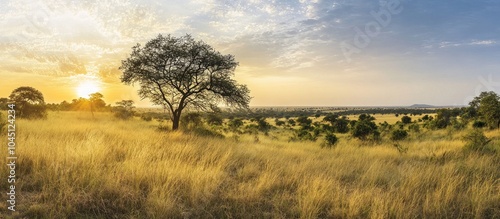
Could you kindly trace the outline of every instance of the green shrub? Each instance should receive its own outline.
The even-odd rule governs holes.
[[[189,112],[181,117],[181,127],[183,127],[185,129],[192,129],[198,127],[199,127],[203,124],[202,120],[202,116],[200,113],[194,112]]]
[[[223,124],[223,119],[219,114],[213,113],[209,113],[208,115],[207,113],[206,119],[207,123],[211,125],[215,125],[219,126]]]
[[[239,118],[234,118],[229,121],[229,126],[233,132],[235,132],[239,130],[237,129],[243,125],[243,120]]]
[[[473,122],[472,126],[475,128],[482,128],[487,127],[487,123],[483,121],[481,121],[477,120]]]
[[[408,127],[409,130],[413,132],[418,133],[420,132],[420,125],[416,123],[412,124]]]
[[[328,133],[325,137],[325,145],[326,147],[330,147],[330,148],[334,146],[334,145],[338,143],[338,138],[335,134],[331,133]]]
[[[195,134],[199,136],[209,137],[220,138],[224,138],[224,135],[221,134],[213,130],[202,127],[196,127],[191,130],[194,134]]]
[[[284,126],[285,125],[285,121],[279,120],[280,119],[275,119],[275,122],[276,126]]]
[[[265,133],[268,133],[269,131],[272,127],[272,125],[271,125],[266,121],[264,120],[266,119],[260,119],[257,121],[258,125],[258,130]]]
[[[150,122],[148,121],[152,121],[152,116],[148,114],[142,114],[141,117],[142,120]]]
[[[432,118],[428,116],[430,115],[424,115],[421,119],[421,120],[425,121],[432,120],[429,118]]]
[[[116,118],[126,120],[132,118],[134,116],[134,112],[132,111],[128,111],[123,108],[115,108],[114,113],[114,115]]]
[[[259,126],[255,124],[247,124],[249,125],[245,125],[243,129],[244,133],[249,134],[257,135],[259,130]]]
[[[305,116],[301,116],[297,118],[297,121],[301,127],[305,128],[309,129],[311,127],[312,121],[312,120]]]
[[[391,127],[392,126],[388,124],[387,121],[382,122],[384,123],[379,123],[379,128],[381,132],[385,132],[389,130]]]
[[[412,121],[411,117],[405,115],[405,117],[404,115],[401,119],[401,122],[404,124],[408,124],[412,122]]]
[[[398,141],[406,139],[408,136],[408,132],[405,130],[401,129],[397,129],[397,130],[392,131],[391,136],[391,140],[396,141]]]
[[[290,137],[289,141],[315,141],[317,140],[317,136],[312,135],[307,129],[301,129],[299,130],[295,130],[294,135],[291,137]]]
[[[306,130],[303,129],[298,131],[297,135],[300,140],[305,140],[316,141],[316,137],[314,137],[311,133]]]
[[[485,136],[483,131],[480,129],[474,129],[463,137],[463,141],[465,141],[465,148],[466,150],[475,151],[486,151],[488,150],[487,146],[491,139],[489,139]]]
[[[380,133],[377,129],[377,125],[374,123],[375,118],[369,115],[365,114],[360,114],[358,120],[353,125],[352,132],[352,136],[359,139],[364,141],[369,139],[370,135],[372,138],[372,140],[378,140],[380,137]]]
[[[135,107],[133,106],[134,102],[131,100],[124,100],[115,103],[119,106],[114,107],[114,113],[115,117],[121,119],[125,120],[129,119],[133,117],[135,113],[133,110]]]
[[[461,120],[456,119],[455,117],[453,120],[452,118],[450,124],[453,129],[458,130],[462,130],[466,128],[467,124],[467,123]]]

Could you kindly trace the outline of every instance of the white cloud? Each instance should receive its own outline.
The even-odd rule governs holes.
[[[492,45],[497,44],[497,42],[493,40],[488,40],[476,41],[476,40],[471,43],[469,44],[472,45]]]
[[[468,46],[478,46],[495,45],[498,43],[497,42],[493,40],[473,40],[469,41],[463,41],[457,42],[443,41],[436,45],[428,44],[421,46],[426,49],[439,48],[459,47]]]
[[[444,42],[439,43],[439,48],[455,47],[458,47],[463,45],[465,44],[460,43],[456,43],[444,41]]]

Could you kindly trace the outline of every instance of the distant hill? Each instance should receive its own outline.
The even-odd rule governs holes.
[[[436,106],[425,104],[414,104],[408,107],[412,108],[435,108]]]

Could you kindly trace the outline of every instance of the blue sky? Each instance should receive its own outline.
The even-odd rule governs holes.
[[[236,79],[250,87],[253,106],[287,105],[300,106],[325,106],[410,105],[414,103],[423,103],[439,105],[462,105],[483,90],[500,91],[500,25],[496,24],[500,17],[500,2],[491,0],[454,0],[428,1],[406,0],[305,0],[287,1],[283,0],[265,1],[261,0],[237,1],[224,0],[162,1],[155,0],[63,1],[52,0],[22,1],[11,0],[0,2],[0,74],[2,78],[0,96],[6,96],[16,87],[27,84],[36,87],[44,93],[49,102],[75,99],[74,87],[83,80],[93,80],[99,84],[108,103],[126,99],[138,100],[136,88],[120,84],[119,79],[120,73],[117,69],[136,43],[143,44],[160,33],[180,36],[187,33],[210,44],[223,53],[234,54],[240,65],[236,71]],[[377,19],[374,13],[385,14]]]

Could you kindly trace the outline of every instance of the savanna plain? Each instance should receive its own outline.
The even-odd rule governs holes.
[[[464,136],[473,129],[470,125],[460,130],[443,129],[433,130],[422,128],[417,132],[411,132],[405,140],[391,141],[383,131],[380,141],[363,141],[348,134],[337,134],[338,140],[333,146],[325,147],[321,133],[316,141],[290,141],[294,132],[275,125],[265,133],[257,132],[250,134],[220,131],[220,135],[201,134],[194,131],[169,131],[166,122],[148,121],[135,117],[128,120],[118,120],[109,112],[96,112],[94,116],[84,112],[62,112],[50,111],[46,120],[17,120],[17,209],[14,214],[8,213],[6,201],[0,202],[0,213],[6,218],[500,218],[500,157],[497,149],[500,144],[500,133],[498,129],[484,131],[494,152],[484,153],[465,149]],[[398,121],[394,115],[384,115],[383,120]],[[8,176],[8,170],[4,166],[1,170],[1,176]],[[7,180],[0,180],[0,187],[8,188]],[[2,133],[1,144],[6,145],[7,137]],[[6,150],[1,150],[2,156],[7,157]],[[322,119],[310,117],[313,121]]]

